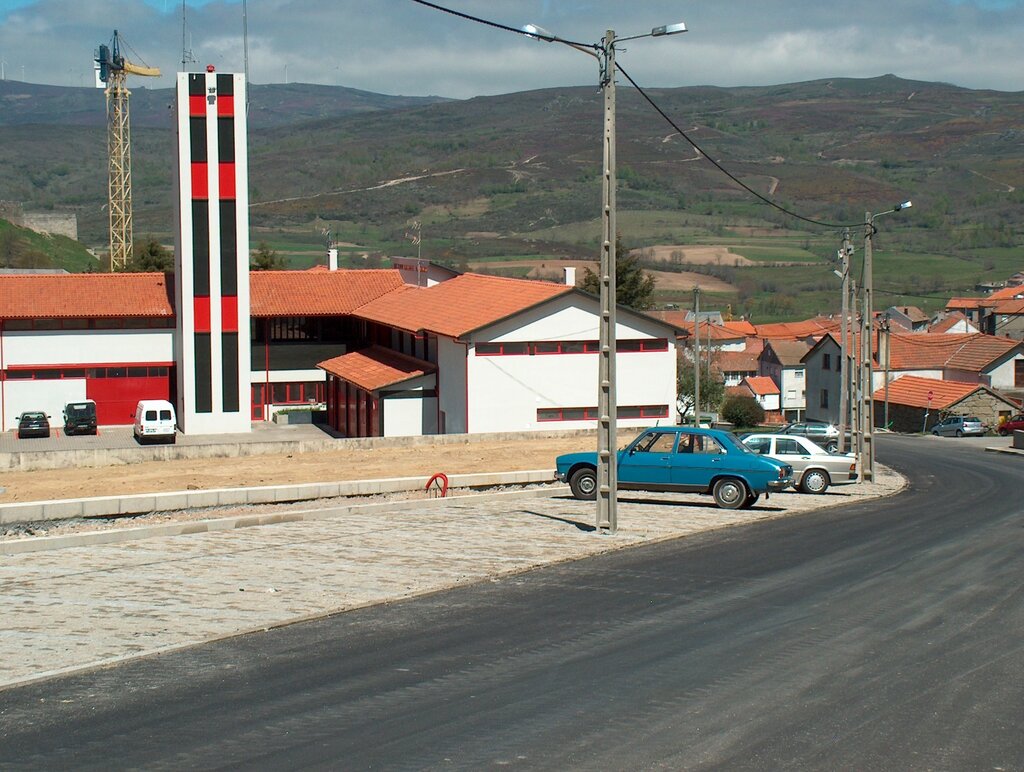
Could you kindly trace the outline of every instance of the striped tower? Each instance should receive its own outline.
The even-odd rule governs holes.
[[[247,143],[244,76],[240,74],[177,73],[178,224],[176,245],[177,371],[177,411],[182,432],[188,434],[211,434],[248,432],[251,428],[247,164]]]

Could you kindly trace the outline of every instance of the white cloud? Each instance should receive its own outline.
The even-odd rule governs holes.
[[[833,77],[863,77],[891,73],[907,78],[945,81],[969,87],[1024,91],[1024,0],[863,0],[855,6],[808,1],[746,0],[685,4],[672,0],[625,3],[620,0],[446,0],[451,7],[517,28],[529,21],[581,42],[597,42],[608,27],[621,35],[641,33],[657,25],[684,19],[691,30],[684,36],[624,43],[618,59],[641,84],[667,87],[691,85],[759,85]],[[293,81],[325,83],[395,94],[463,97],[569,85],[596,84],[596,63],[564,46],[543,43],[447,15],[406,0],[261,0],[247,3],[251,79],[257,83]],[[162,68],[169,75],[153,85],[169,86],[182,58],[181,3],[158,0],[39,0],[21,7],[0,6],[0,52],[7,76],[43,83],[74,85],[90,82],[93,50],[110,39],[115,25],[134,50],[126,54]],[[196,54],[196,69],[210,62],[222,70],[242,70],[242,20],[239,0],[196,5],[194,0],[187,5],[187,46]]]

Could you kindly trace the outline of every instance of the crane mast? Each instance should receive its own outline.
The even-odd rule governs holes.
[[[129,111],[130,92],[127,87],[127,74],[155,77],[160,75],[160,69],[134,65],[121,55],[118,33],[115,29],[111,46],[101,45],[96,58],[99,68],[99,80],[106,84],[105,92],[107,109],[108,143],[108,202],[110,233],[110,271],[119,271],[126,267],[133,253],[133,220],[131,168],[131,145]]]

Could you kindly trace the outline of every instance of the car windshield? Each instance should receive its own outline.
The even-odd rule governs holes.
[[[45,414],[41,412],[31,412],[22,414],[22,420],[40,420],[45,418]]]
[[[76,418],[81,417],[87,417],[89,413],[87,404],[79,404],[75,405],[69,404],[66,407],[65,413],[70,417]]]
[[[966,422],[975,423],[980,423],[980,419],[976,417],[967,417],[963,419],[966,424]]]

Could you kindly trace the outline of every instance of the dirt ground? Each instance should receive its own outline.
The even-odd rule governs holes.
[[[468,441],[464,444],[442,444],[423,446],[345,450],[296,454],[277,454],[235,458],[164,461],[121,466],[0,473],[0,503],[36,501],[143,493],[301,483],[422,476],[425,481],[436,472],[448,474],[554,469],[554,458],[561,453],[596,450],[596,436],[530,438],[496,441]],[[635,429],[620,433],[620,446],[637,434]]]

